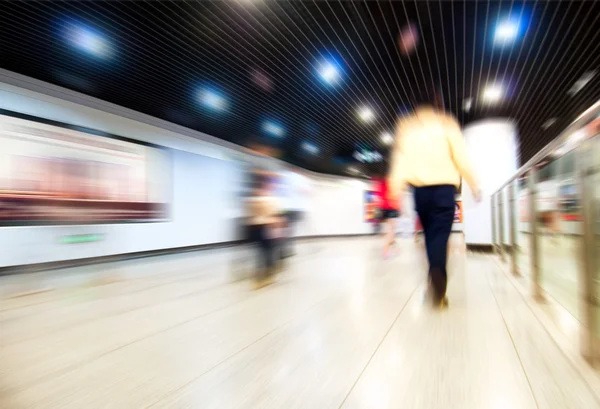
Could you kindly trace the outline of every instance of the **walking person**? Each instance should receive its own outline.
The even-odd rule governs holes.
[[[416,211],[424,232],[427,256],[429,263],[429,280],[435,303],[440,306],[446,306],[447,270],[446,272],[448,242],[455,214],[455,195],[461,184],[461,176],[466,180],[477,202],[481,199],[480,189],[467,155],[464,141],[458,121],[448,113],[444,113],[434,93],[427,93],[414,102],[414,114],[399,120],[392,160],[392,166],[389,183],[395,197],[402,198],[405,191],[410,185],[413,189]]]
[[[387,178],[375,178],[376,189],[379,201],[379,209],[382,222],[384,241],[383,254],[383,258],[386,259],[390,256],[391,248],[395,243],[397,228],[397,219],[399,216],[399,208],[398,201],[391,197]]]
[[[262,172],[254,174],[254,188],[253,192],[247,201],[248,218],[247,218],[250,241],[258,246],[258,264],[255,276],[255,285],[257,289],[266,286],[272,282],[279,261],[278,256],[278,243],[281,237],[281,229],[283,222],[280,216],[281,212],[277,201],[273,193],[273,176]]]

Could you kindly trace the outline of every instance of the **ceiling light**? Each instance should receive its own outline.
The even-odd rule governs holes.
[[[356,151],[353,153],[353,157],[358,161],[362,163],[375,163],[383,161],[383,157],[379,152],[375,151],[363,150],[359,150],[361,151]]]
[[[387,132],[386,132],[381,135],[381,141],[386,145],[390,145],[393,143],[394,139],[391,133]]]
[[[327,84],[332,85],[336,84],[340,80],[341,76],[340,77],[340,72],[337,66],[330,62],[324,62],[319,68],[318,72],[320,76]]]
[[[74,47],[88,54],[101,58],[106,58],[111,56],[113,52],[113,48],[107,39],[101,35],[88,28],[70,23],[66,32],[66,38]]]
[[[545,130],[546,130],[551,127],[555,122],[556,124],[557,119],[555,118],[550,118],[542,124],[542,128]]]
[[[592,79],[596,74],[598,72],[594,70],[595,71],[588,71],[583,74],[574,84],[569,90],[568,93],[572,96],[573,96],[583,89]]]
[[[494,42],[498,44],[504,44],[514,41],[518,35],[519,31],[519,23],[514,21],[506,21],[499,23],[496,28],[494,38]]]
[[[279,124],[275,122],[268,120],[263,123],[262,128],[265,132],[271,135],[279,138],[284,136],[285,134],[285,129]]]
[[[503,90],[501,86],[497,85],[488,85],[485,89],[483,93],[483,100],[488,103],[495,103],[499,101],[502,97],[503,95]]]
[[[222,112],[227,110],[228,104],[227,99],[219,92],[215,90],[207,88],[201,88],[199,95],[199,99],[201,103],[204,107],[208,108],[214,111],[218,111]]]
[[[273,90],[274,86],[273,87],[273,82],[269,76],[264,72],[260,70],[255,70],[251,72],[251,78],[254,84],[265,91],[269,92]]]
[[[315,145],[311,143],[307,142],[304,142],[302,145],[302,149],[311,154],[315,155],[319,153],[319,148]]]
[[[343,72],[342,66],[335,58],[331,56],[323,59],[317,63],[317,73],[321,80],[328,85],[336,85],[341,81]]]
[[[375,116],[373,110],[368,107],[362,107],[358,112],[358,114],[361,120],[365,122],[369,122],[373,120]]]
[[[467,113],[471,110],[472,106],[472,102],[473,102],[472,98],[466,98],[463,102],[463,108],[464,112],[468,112]]]
[[[327,65],[321,68],[320,73],[323,79],[327,81],[328,83],[332,83],[336,81],[339,77],[339,73],[336,67],[331,64],[327,64]]]

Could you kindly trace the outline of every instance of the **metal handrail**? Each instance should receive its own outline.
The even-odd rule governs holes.
[[[508,179],[502,186],[495,191],[498,192],[505,188],[511,183],[522,176],[531,169],[538,164],[563,145],[571,134],[594,119],[594,117],[600,113],[600,100],[599,100],[577,118],[568,126],[553,140],[545,146],[541,150],[522,166],[517,170],[515,174]],[[583,140],[572,147],[575,148],[585,141]]]
[[[511,178],[492,194],[492,225],[493,235],[492,242],[495,250],[504,262],[505,241],[499,232],[503,232],[506,226],[505,212],[501,210],[498,215],[498,209],[508,205],[508,226],[510,233],[509,260],[511,272],[515,275],[520,275],[519,247],[528,246],[527,261],[532,294],[535,300],[543,303],[546,298],[542,277],[549,272],[544,270],[544,259],[549,253],[542,253],[541,234],[540,226],[544,223],[538,219],[539,210],[538,203],[541,199],[538,182],[541,176],[538,170],[542,164],[555,161],[572,151],[576,170],[572,170],[567,176],[578,186],[578,196],[577,200],[583,228],[577,240],[581,252],[572,258],[578,284],[577,295],[582,307],[580,320],[586,330],[581,333],[580,351],[583,356],[595,362],[600,356],[600,333],[597,326],[599,314],[593,301],[597,298],[598,291],[595,285],[596,273],[600,266],[596,257],[597,240],[593,229],[600,216],[594,199],[600,190],[597,186],[596,159],[587,147],[591,139],[596,137],[600,123],[600,101],[598,101],[577,118],[554,139],[522,166],[517,171]],[[516,182],[528,171],[527,184],[521,192],[526,192],[528,201],[527,216],[528,231],[518,226],[515,220],[521,209],[521,203],[515,200],[515,191],[520,189]],[[530,233],[524,243],[517,240],[517,234]],[[508,202],[504,192],[509,189]],[[581,132],[581,137],[574,137],[576,132]]]

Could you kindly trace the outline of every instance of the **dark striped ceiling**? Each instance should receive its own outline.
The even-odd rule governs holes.
[[[256,139],[279,147],[284,160],[319,172],[344,173],[351,166],[370,171],[381,169],[382,163],[369,166],[354,162],[352,152],[361,148],[386,154],[388,148],[380,136],[393,131],[396,118],[410,110],[410,100],[423,89],[435,87],[441,91],[446,109],[456,114],[462,123],[497,115],[513,117],[519,126],[522,162],[529,158],[588,106],[600,98],[599,64],[600,60],[599,3],[591,1],[501,1],[454,2],[443,1],[313,1],[241,0],[237,1],[107,2],[0,2],[0,63],[3,68],[74,90],[240,144]],[[412,26],[418,38],[414,51],[404,55],[398,46],[399,31]],[[493,104],[485,102],[483,95],[490,84],[499,87],[501,99]],[[515,39],[498,43],[498,29],[511,30],[517,28]],[[370,123],[362,122],[356,112],[362,107],[369,107],[375,115]],[[471,106],[467,113],[463,108],[470,98]],[[581,78],[592,77],[586,84]]]

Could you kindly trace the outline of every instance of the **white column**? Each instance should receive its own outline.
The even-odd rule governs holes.
[[[508,119],[487,119],[472,123],[466,126],[463,131],[467,148],[482,189],[482,203],[475,203],[472,194],[468,188],[464,185],[462,194],[463,204],[463,226],[466,244],[492,244],[492,234],[491,195],[515,173],[518,168],[517,160],[518,150],[517,132],[516,125]],[[505,237],[509,237],[508,223],[505,223]],[[509,203],[505,202],[505,211]]]

